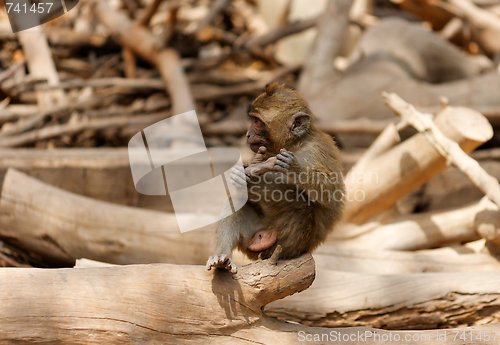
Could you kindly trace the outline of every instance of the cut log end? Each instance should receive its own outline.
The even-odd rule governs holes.
[[[457,138],[464,138],[466,142],[474,142],[477,144],[481,144],[487,141],[493,137],[493,129],[485,116],[478,112],[472,109],[463,107],[446,107],[436,117],[436,125],[441,128],[446,129],[448,137]]]

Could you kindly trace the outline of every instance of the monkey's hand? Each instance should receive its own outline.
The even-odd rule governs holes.
[[[254,156],[251,162],[250,161],[250,165],[258,164],[264,162],[264,159],[266,155],[267,151],[266,147],[262,146],[260,147],[259,147],[258,151]]]
[[[272,171],[273,171],[277,158],[275,157],[271,157],[266,160],[266,161],[249,165],[245,170],[246,175],[250,177],[260,176],[267,172]]]
[[[245,188],[250,181],[249,175],[248,177],[245,170],[246,169],[242,166],[236,166],[231,169],[230,179],[231,177],[231,182],[235,187],[240,188]]]
[[[218,254],[220,255],[215,255],[210,257],[207,262],[206,264],[206,268],[209,272],[212,268],[222,268],[227,270],[231,272],[232,273],[236,273],[237,271],[237,266],[233,263],[229,257],[224,254]]]
[[[295,161],[295,157],[293,153],[284,149],[281,149],[279,154],[276,156],[276,160],[275,164],[273,168],[274,171],[285,172],[289,171],[290,168]]]

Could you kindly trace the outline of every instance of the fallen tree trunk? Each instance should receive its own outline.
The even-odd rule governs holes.
[[[305,289],[310,285],[314,278],[314,262],[309,254],[295,260],[278,262],[276,266],[265,261],[242,267],[235,276],[225,272],[207,272],[200,266],[182,266],[165,264],[52,270],[30,269],[0,269],[0,304],[0,342],[25,342],[91,344],[119,344],[140,343],[187,344],[200,343],[217,344],[300,344],[313,341],[318,344],[325,344],[334,341],[348,341],[353,345],[398,344],[436,344],[459,345],[464,343],[459,335],[495,336],[497,329],[489,326],[444,330],[393,332],[362,327],[331,329],[284,323],[262,316],[261,307],[270,302]],[[481,344],[497,344],[485,341]]]
[[[368,248],[358,249],[343,246],[326,244],[318,248],[314,255],[316,266],[320,269],[362,273],[383,274],[421,273],[436,272],[463,272],[486,271],[500,270],[500,264],[496,258],[490,255],[473,253],[461,254],[451,249],[449,251],[435,250],[418,251],[414,252],[382,250],[372,249]]]
[[[61,265],[71,265],[75,259],[84,257],[94,260],[118,264],[160,262],[202,264],[211,253],[214,239],[213,230],[202,230],[180,234],[175,215],[115,205],[76,195],[45,184],[14,170],[10,170],[5,178],[0,205],[0,236],[7,238],[21,246]],[[351,230],[334,232],[329,240],[334,243],[366,248],[392,249],[396,250],[430,248],[446,243],[475,240],[479,237],[473,227],[474,219],[477,213],[490,208],[491,204],[484,202],[452,211],[419,215],[413,216],[400,222],[382,225],[356,236]]]
[[[306,291],[297,296],[293,296],[271,303],[265,308],[266,314],[282,319],[294,321],[311,326],[331,327],[360,326],[380,327],[386,329],[427,329],[500,322],[500,315],[498,311],[500,307],[500,270],[488,272],[474,272],[419,274],[381,275],[352,273],[327,270],[318,270],[314,284]]]
[[[139,194],[135,189],[131,174],[128,152],[126,148],[97,148],[79,149],[53,149],[49,150],[37,149],[0,149],[0,182],[2,184],[6,173],[9,168],[14,168],[43,182],[68,191],[92,198],[123,205],[144,207],[164,211],[173,211],[169,196],[154,196]],[[359,158],[356,154],[342,152],[343,167],[348,167]],[[249,150],[242,152],[244,161],[250,159],[253,153]]]
[[[433,248],[451,243],[472,241],[481,238],[474,228],[474,219],[482,210],[496,210],[495,204],[483,198],[481,201],[471,205],[449,211],[435,212],[406,216],[399,221],[381,225],[375,222],[353,229],[349,227],[340,228],[329,236],[329,243],[336,244],[343,244],[354,247],[383,249],[390,250],[412,250]]]
[[[500,86],[500,76],[494,71],[484,74],[478,74],[482,70],[492,69],[489,63],[465,55],[443,39],[439,39],[432,33],[421,28],[417,25],[399,21],[398,28],[394,27],[396,19],[387,19],[367,30],[354,58],[351,66],[339,78],[339,73],[333,73],[334,63],[324,64],[333,72],[324,74],[327,80],[320,78],[316,85],[311,85],[308,89],[320,91],[312,93],[304,93],[314,113],[322,123],[326,123],[346,119],[365,117],[369,114],[371,119],[390,118],[390,114],[380,98],[382,91],[395,92],[419,108],[427,108],[436,105],[441,97],[449,98],[450,104],[473,108],[485,114],[491,122],[498,123],[500,101],[495,91]],[[407,43],[409,38],[413,43],[410,47]],[[325,58],[333,59],[324,52]],[[321,54],[320,50],[311,54]],[[331,87],[320,87],[327,84]]]
[[[21,247],[39,254],[56,265],[72,266],[75,259],[83,257],[99,261],[119,264],[160,262],[181,263],[203,263],[210,254],[214,237],[213,232],[208,229],[180,234],[175,215],[166,213],[131,208],[94,200],[74,194],[49,186],[12,169],[8,171],[4,181],[0,203],[0,236],[7,238]]]
[[[309,254],[297,259],[275,263],[268,260],[240,268],[238,273],[233,275],[226,271],[208,272],[201,266],[186,266],[162,264],[50,270],[32,269],[0,269],[0,280],[2,284],[0,291],[0,342],[22,342],[94,344],[137,343],[192,343],[193,339],[202,340],[244,342],[231,334],[239,330],[246,334],[245,338],[257,341],[261,335],[259,327],[253,329],[254,324],[266,327],[259,321],[262,316],[261,308],[269,302],[306,289],[314,281],[314,261]],[[277,341],[280,334],[269,329],[266,335],[271,336],[270,341]]]

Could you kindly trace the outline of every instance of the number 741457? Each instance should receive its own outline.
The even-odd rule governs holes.
[[[39,14],[50,13],[51,9],[53,5],[53,2],[41,2],[34,4],[29,5],[25,3],[24,4],[9,2],[5,2],[7,13],[19,13],[17,14],[26,13],[24,14],[32,13]]]

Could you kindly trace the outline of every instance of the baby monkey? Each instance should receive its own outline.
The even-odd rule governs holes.
[[[282,247],[280,259],[291,259],[313,250],[324,241],[336,222],[341,218],[344,202],[344,185],[338,148],[332,138],[315,127],[313,116],[306,102],[297,91],[275,82],[266,86],[265,91],[254,100],[249,108],[248,115],[252,123],[247,133],[247,143],[255,154],[253,160],[241,170],[233,169],[231,178],[235,185],[246,186],[248,193],[248,201],[242,208],[230,216],[220,221],[218,225],[216,253],[208,259],[206,266],[208,270],[212,268],[224,268],[234,273],[237,269],[230,257],[235,246],[252,259],[270,257],[277,245]]]

